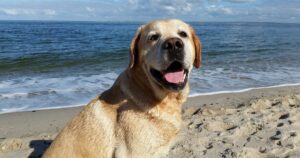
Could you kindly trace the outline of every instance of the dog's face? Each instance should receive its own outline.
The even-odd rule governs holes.
[[[201,52],[201,45],[192,28],[187,24],[179,20],[160,20],[158,21],[154,21],[140,27],[135,37],[132,42],[131,47],[131,57],[130,68],[134,68],[136,66],[142,66],[143,70],[151,81],[160,86],[168,90],[175,91],[180,91],[185,87],[189,77],[190,72],[194,64],[196,68],[200,68]]]

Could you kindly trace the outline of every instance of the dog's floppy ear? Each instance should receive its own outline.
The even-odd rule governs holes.
[[[138,45],[140,38],[143,27],[142,25],[141,27],[139,27],[134,38],[133,39],[130,46],[130,59],[129,68],[133,68],[136,64],[138,60]]]
[[[199,39],[196,34],[194,30],[191,28],[192,38],[194,43],[195,51],[195,55],[194,66],[197,68],[199,68],[201,64],[201,48],[202,46]]]

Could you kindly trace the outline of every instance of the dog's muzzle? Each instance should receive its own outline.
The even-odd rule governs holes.
[[[174,37],[168,39],[163,42],[162,47],[162,52],[167,54],[168,58],[168,62],[170,63],[167,68],[163,70],[159,70],[152,68],[150,68],[150,72],[154,79],[161,85],[165,88],[172,91],[178,91],[182,90],[185,86],[187,82],[188,74],[189,73],[187,67],[186,69],[183,63],[184,59],[184,45],[183,41],[179,38]]]

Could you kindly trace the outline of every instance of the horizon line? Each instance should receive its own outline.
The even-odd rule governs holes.
[[[147,23],[147,22],[155,20],[156,19],[146,21],[138,20],[135,21],[131,20],[125,21],[127,20],[121,20],[117,21],[115,20],[109,21],[105,21],[87,20],[27,20],[29,19],[23,20],[8,20],[0,19],[0,22],[74,22],[99,23]],[[197,21],[193,20],[188,21],[182,20],[189,23],[266,23],[283,24],[300,24],[300,22],[284,22],[266,21],[205,21],[201,20]]]

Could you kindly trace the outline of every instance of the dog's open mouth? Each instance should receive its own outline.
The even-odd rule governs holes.
[[[150,69],[150,71],[153,77],[161,84],[166,88],[170,90],[177,91],[181,90],[185,87],[187,80],[188,74],[188,70],[186,69],[184,69],[183,64],[177,61],[174,61],[176,62],[171,63],[169,67],[165,70],[163,71],[159,71],[153,68]]]

